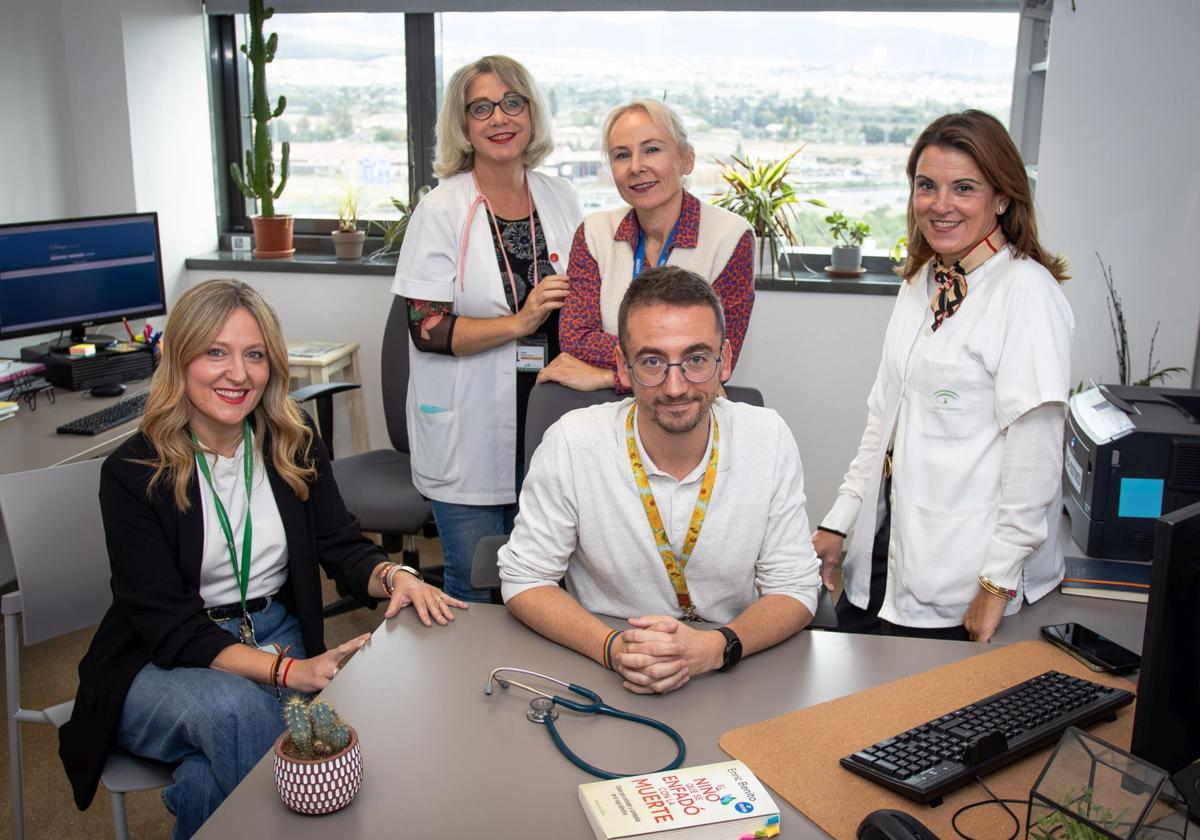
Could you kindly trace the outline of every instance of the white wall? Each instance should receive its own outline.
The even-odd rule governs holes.
[[[1192,0],[1160,0],[1132,3],[1121,0],[1083,0],[1073,12],[1068,1],[1055,3],[1043,117],[1037,193],[1044,242],[1070,259],[1072,280],[1064,286],[1077,320],[1073,366],[1074,380],[1116,381],[1116,357],[1105,307],[1107,296],[1095,251],[1111,264],[1126,317],[1135,379],[1145,375],[1147,352],[1156,321],[1162,321],[1154,355],[1165,365],[1193,366],[1200,320],[1200,288],[1195,259],[1200,223],[1200,99],[1195,88],[1200,77],[1200,54],[1194,44],[1200,29],[1200,4]],[[1173,387],[1190,387],[1190,373],[1169,382]]]

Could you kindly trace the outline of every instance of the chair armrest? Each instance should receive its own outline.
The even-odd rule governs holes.
[[[481,538],[476,545],[470,577],[470,587],[475,590],[498,590],[501,584],[497,562],[499,548],[506,544],[508,540],[508,535],[494,535]]]
[[[340,382],[333,382],[329,383],[316,383],[292,391],[289,395],[296,403],[301,403],[327,395],[331,396],[342,392],[361,388],[360,383]]]

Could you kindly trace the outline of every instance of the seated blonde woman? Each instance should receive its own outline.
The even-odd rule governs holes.
[[[539,374],[538,381],[554,381],[579,390],[620,389],[616,376],[617,310],[626,290],[647,269],[664,265],[680,266],[697,274],[710,283],[723,307],[733,365],[740,354],[754,302],[754,238],[749,224],[738,215],[699,200],[684,188],[684,178],[693,171],[695,156],[681,119],[671,108],[656,100],[635,100],[612,110],[604,122],[602,148],[618,191],[629,207],[591,213],[576,231],[569,260],[570,291],[560,312],[559,333],[561,354]]]

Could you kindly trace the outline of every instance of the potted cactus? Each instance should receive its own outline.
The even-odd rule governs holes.
[[[287,182],[290,146],[288,142],[281,143],[281,155],[278,170],[278,184],[269,127],[270,121],[281,116],[286,106],[286,97],[280,96],[274,109],[269,105],[266,88],[266,65],[275,59],[278,42],[277,32],[264,38],[263,24],[275,13],[273,8],[264,8],[262,0],[249,0],[249,42],[241,47],[251,66],[251,114],[254,124],[252,147],[246,151],[244,169],[234,162],[230,166],[232,178],[244,196],[258,200],[260,213],[252,218],[255,244],[254,255],[263,258],[286,257],[293,255],[293,218],[289,215],[277,215],[274,210],[274,200],[280,197]]]
[[[288,728],[274,743],[274,769],[278,791],[285,805],[299,813],[313,815],[332,813],[346,806],[356,795],[362,780],[363,766],[361,748],[355,729],[343,722],[332,707],[320,700],[308,701],[294,694],[285,704],[284,717]]]
[[[357,216],[359,191],[347,185],[346,192],[338,205],[338,229],[331,234],[337,259],[361,259],[366,233],[358,228],[358,220]]]

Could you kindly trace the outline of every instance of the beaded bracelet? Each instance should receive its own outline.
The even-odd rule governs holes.
[[[394,592],[394,588],[391,584],[392,579],[391,575],[397,567],[395,563],[387,562],[380,565],[380,581],[386,597],[390,598]]]

